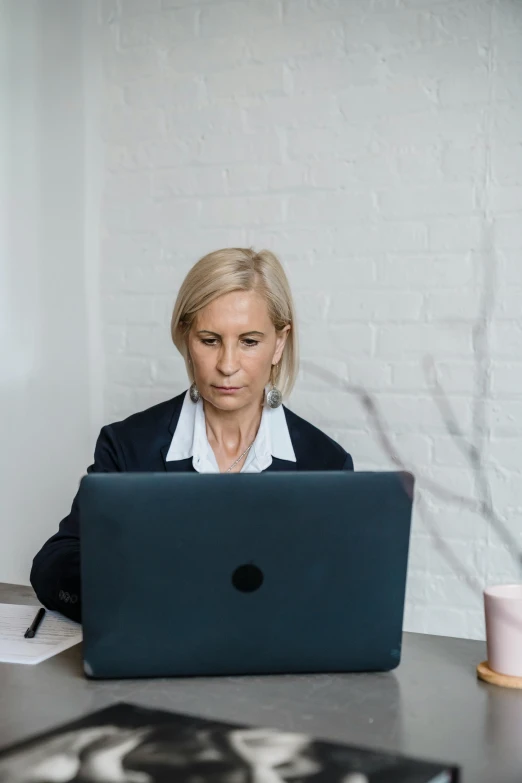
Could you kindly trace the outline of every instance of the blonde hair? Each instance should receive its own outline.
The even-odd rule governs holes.
[[[188,354],[187,335],[198,311],[220,296],[235,291],[255,291],[261,294],[267,302],[269,316],[277,332],[290,323],[291,326],[280,361],[272,370],[271,379],[286,398],[294,386],[298,370],[298,340],[294,305],[287,277],[278,258],[269,249],[256,252],[250,248],[227,248],[212,252],[204,256],[190,269],[179,290],[171,320],[171,333],[173,342],[183,356],[190,380],[194,380]]]

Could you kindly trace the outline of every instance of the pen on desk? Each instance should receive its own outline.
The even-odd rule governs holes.
[[[25,633],[23,638],[32,638],[34,637],[43,618],[46,610],[42,606],[38,611],[32,623]]]

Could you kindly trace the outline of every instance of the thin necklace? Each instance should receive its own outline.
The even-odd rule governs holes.
[[[255,440],[255,438],[250,445],[245,450],[232,464],[225,472],[230,472],[234,466],[238,464],[241,460],[249,451],[253,445]]]

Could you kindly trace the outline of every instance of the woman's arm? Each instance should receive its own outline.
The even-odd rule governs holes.
[[[40,602],[49,609],[55,610],[76,621],[81,622],[80,540],[78,498],[78,492],[72,504],[71,512],[60,523],[58,532],[49,539],[34,558],[30,576],[31,583]],[[125,469],[118,444],[110,426],[104,426],[101,431],[96,444],[93,464],[87,468],[87,473],[98,472],[118,472]]]

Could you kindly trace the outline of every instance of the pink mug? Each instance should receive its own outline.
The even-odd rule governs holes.
[[[522,677],[522,584],[510,584],[489,587],[484,590],[484,600],[488,664],[491,669],[500,674],[518,677]]]

